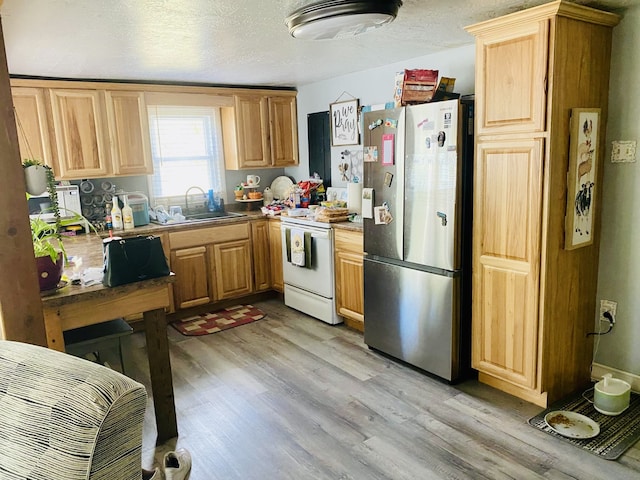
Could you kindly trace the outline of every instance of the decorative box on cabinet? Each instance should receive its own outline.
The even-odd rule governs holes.
[[[467,27],[476,37],[476,142],[474,179],[472,363],[481,381],[541,406],[546,406],[589,383],[593,343],[585,334],[592,329],[595,309],[600,217],[596,210],[592,245],[570,251],[564,250],[564,223],[566,206],[569,141],[569,116],[572,108],[600,108],[602,113],[599,143],[603,144],[606,120],[612,27],[620,20],[616,15],[561,1],[550,3]],[[601,185],[603,149],[599,149],[596,185]],[[595,205],[601,204],[597,191]]]

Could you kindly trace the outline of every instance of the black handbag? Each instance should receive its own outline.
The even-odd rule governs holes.
[[[124,239],[113,239],[104,243],[104,273],[102,282],[107,288],[143,280],[170,275],[170,270],[165,257],[160,238],[155,236],[138,236]]]

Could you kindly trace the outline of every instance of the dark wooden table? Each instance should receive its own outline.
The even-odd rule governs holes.
[[[178,435],[169,351],[165,310],[170,304],[170,285],[176,278],[173,274],[168,276],[109,288],[100,284],[91,286],[69,285],[61,289],[55,294],[42,297],[44,318],[48,347],[60,351],[65,351],[63,331],[94,324],[130,315],[143,314],[158,437],[156,442],[161,443]],[[84,266],[95,266],[97,259],[101,257],[102,241],[89,238],[70,242],[74,254],[80,251],[86,252]]]

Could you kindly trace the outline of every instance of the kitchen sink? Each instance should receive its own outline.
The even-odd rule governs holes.
[[[218,211],[214,212],[203,212],[186,215],[185,219],[180,221],[171,220],[167,222],[160,222],[156,220],[152,220],[152,223],[160,224],[162,225],[191,223],[195,222],[212,220],[233,218],[246,216],[246,214],[234,212]]]
[[[211,219],[219,219],[239,217],[246,216],[245,214],[234,212],[219,211],[215,212],[205,212],[197,213],[186,215],[186,221],[206,220]]]

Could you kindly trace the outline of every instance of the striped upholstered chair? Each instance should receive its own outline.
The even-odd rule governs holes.
[[[144,386],[110,369],[70,355],[23,343],[0,341],[0,479],[30,479],[73,480],[80,479],[141,480],[141,449],[143,420],[146,402],[146,392]]]

